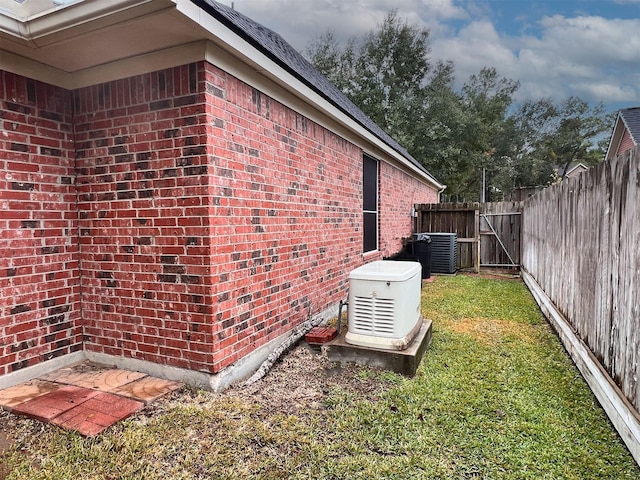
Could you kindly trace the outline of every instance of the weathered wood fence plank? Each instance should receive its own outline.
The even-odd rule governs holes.
[[[522,246],[523,268],[537,283],[589,348],[635,409],[640,410],[640,293],[640,146],[617,158],[593,168],[574,179],[569,179],[526,200],[523,207]]]

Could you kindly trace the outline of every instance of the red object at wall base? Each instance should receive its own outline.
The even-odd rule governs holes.
[[[305,341],[310,344],[323,344],[328,342],[336,338],[338,333],[336,328],[330,327],[313,327],[305,336]]]

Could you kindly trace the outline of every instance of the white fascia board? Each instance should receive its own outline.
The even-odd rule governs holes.
[[[27,32],[24,27],[24,24],[20,20],[13,17],[5,14],[0,10],[0,32],[10,37],[16,37],[22,39],[24,39],[27,34]]]
[[[618,112],[609,144],[605,157],[606,161],[610,159],[614,156],[618,149],[622,138],[625,126],[621,117],[620,111]]]
[[[585,170],[589,168],[587,167],[582,163],[578,163],[572,168],[568,171],[566,172],[565,176],[567,176],[573,172],[577,169],[581,167]]]
[[[176,0],[178,10],[211,34],[211,39],[216,45],[230,53],[234,58],[224,65],[217,64],[225,70],[250,84],[256,78],[255,73],[265,77],[280,87],[344,127],[358,135],[373,147],[371,154],[379,158],[381,153],[400,164],[414,175],[439,190],[445,187],[432,177],[417,167],[402,155],[315,91],[268,57],[253,47],[235,33],[225,27],[206,12],[189,0]],[[249,66],[252,71],[251,78],[247,78],[248,69],[243,64]],[[214,65],[221,60],[218,50],[215,60]],[[265,91],[266,94],[273,95],[273,92]],[[261,85],[259,89],[264,90],[265,86]]]
[[[4,50],[0,50],[0,69],[19,75],[34,79],[60,87],[69,89],[73,81],[72,74],[56,68],[34,61]]]
[[[158,71],[204,60],[206,52],[206,41],[198,41],[124,59],[112,63],[100,65],[75,72],[71,77],[66,87],[71,90],[107,82]]]

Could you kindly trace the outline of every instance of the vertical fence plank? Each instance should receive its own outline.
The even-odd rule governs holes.
[[[640,354],[640,225],[640,146],[617,158],[593,168],[576,178],[566,180],[524,201],[522,233],[522,261],[524,270],[532,276],[590,349],[636,410],[640,410],[640,386],[638,382]]]

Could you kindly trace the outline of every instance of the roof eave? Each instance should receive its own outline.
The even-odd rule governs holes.
[[[631,126],[627,121],[624,114],[623,115],[622,110],[619,114],[620,118],[623,123],[626,130],[629,134],[631,138],[635,145],[637,145],[639,139],[634,134],[634,130]]]
[[[438,181],[425,170],[419,168],[402,154],[371,132],[316,90],[312,88],[290,71],[250,44],[244,39],[228,27],[220,28],[222,24],[190,0],[177,0],[177,8],[182,13],[207,31],[212,35],[211,41],[226,51],[250,65],[258,72],[295,96],[304,100],[333,120],[355,132],[375,147],[420,177],[439,191],[443,191],[447,187]]]
[[[120,60],[91,67],[74,70],[65,69],[54,63],[43,65],[37,56],[29,60],[31,48],[35,52],[44,47],[51,49],[70,38],[80,42],[85,41],[87,35],[118,24],[132,22],[136,19],[164,10],[179,14],[202,29],[202,37],[250,67],[256,74],[260,75],[350,132],[364,144],[372,146],[369,153],[386,157],[396,162],[413,175],[439,191],[445,187],[426,171],[376,135],[351,116],[277,62],[250,44],[233,30],[221,23],[190,0],[113,0],[106,2],[99,0],[85,0],[65,7],[44,12],[23,21],[0,12],[0,36],[6,39],[8,48],[3,54],[20,73],[32,72],[41,67],[52,78],[56,78],[63,87],[75,88],[79,79],[85,83],[98,81],[100,76],[112,65],[130,65],[135,62],[136,56],[126,52],[118,52]],[[205,50],[190,38],[188,49],[195,52]],[[151,56],[162,56],[162,50],[145,53],[145,58]],[[13,55],[11,44],[20,49],[21,56]],[[193,55],[182,60],[193,62]],[[148,65],[156,67],[162,62],[154,62]],[[129,70],[138,71],[140,66]],[[175,55],[169,59],[175,61]]]
[[[609,160],[612,156],[612,152],[616,152],[620,144],[622,137],[622,133],[626,127],[625,126],[619,111],[616,118],[606,154],[604,159]],[[621,132],[620,127],[622,127],[622,131]]]

